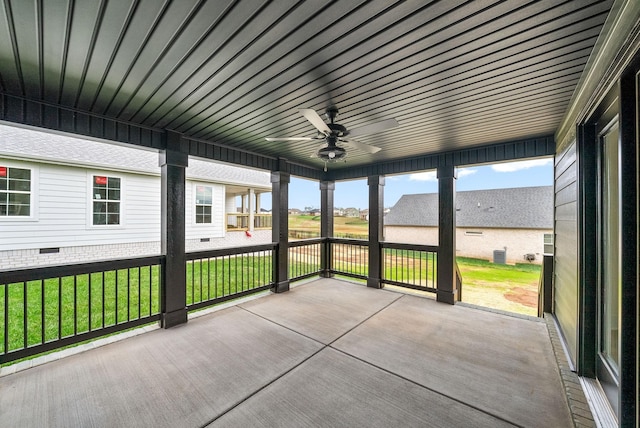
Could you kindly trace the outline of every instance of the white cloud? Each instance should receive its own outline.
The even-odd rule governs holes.
[[[549,158],[545,159],[538,159],[523,161],[512,162],[496,164],[490,167],[496,172],[513,172],[532,168],[537,167],[551,165],[552,163],[552,159]]]
[[[437,171],[425,171],[427,172],[414,173],[409,176],[409,181],[420,181],[437,182]],[[477,173],[477,169],[465,168],[457,170],[457,179]]]
[[[460,169],[457,171],[457,175],[458,179],[475,174],[478,171],[475,169],[463,168],[465,169]]]
[[[436,171],[425,171],[427,172],[414,173],[409,176],[409,180],[412,181],[437,181],[437,178]]]

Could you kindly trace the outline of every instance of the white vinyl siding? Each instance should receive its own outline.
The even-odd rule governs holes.
[[[88,177],[95,175],[114,175],[107,171],[87,171],[81,168],[43,164],[38,167],[38,221],[0,221],[0,235],[4,237],[0,242],[0,251],[7,250],[113,244],[155,241],[160,241],[160,180],[158,176],[135,174],[118,174],[126,184],[122,198],[126,203],[120,208],[127,223],[116,228],[91,226],[91,186],[87,185]]]
[[[185,195],[186,229],[185,231],[186,239],[194,239],[224,237],[224,185],[187,180]],[[211,189],[211,223],[197,223],[196,202],[196,193],[199,186],[207,187]]]

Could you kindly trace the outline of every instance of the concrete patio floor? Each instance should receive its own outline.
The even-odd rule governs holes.
[[[251,427],[310,427],[317,426],[372,427],[497,427],[501,426],[568,427],[573,425],[545,323],[466,307],[441,304],[427,298],[385,290],[378,290],[335,279],[319,279],[294,288],[287,293],[263,297],[190,320],[188,324],[167,330],[157,330],[0,378],[0,425],[4,427]]]

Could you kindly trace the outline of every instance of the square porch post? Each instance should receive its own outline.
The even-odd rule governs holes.
[[[271,173],[272,193],[272,241],[278,244],[274,257],[274,274],[275,274],[273,291],[277,293],[288,291],[290,286],[288,275],[289,260],[288,253],[288,188],[290,180],[290,174],[285,172],[276,171]]]
[[[321,201],[321,238],[329,238],[333,237],[334,231],[334,199],[335,181],[320,181]],[[321,246],[321,271],[320,276],[327,278],[333,277],[335,275],[331,271],[331,262],[332,258],[331,253],[331,244],[326,240]]]
[[[254,231],[255,216],[254,193],[254,189],[249,187],[247,196],[248,200],[248,224],[247,226],[249,231],[252,232]]]
[[[187,322],[186,293],[185,220],[185,186],[186,168],[188,164],[188,155],[184,142],[178,133],[167,131],[165,150],[161,152],[159,162],[161,170],[161,251],[165,258],[165,265],[162,270],[161,287],[161,327],[166,328]]]
[[[380,243],[383,238],[384,190],[384,176],[380,175],[368,176],[369,196],[369,226],[368,271],[367,286],[374,288],[382,288],[381,276],[382,272],[382,262],[381,258],[382,254]]]
[[[456,282],[455,264],[456,262],[456,219],[455,196],[455,179],[456,181],[455,168],[453,165],[439,166],[437,170],[438,186],[438,197],[439,205],[438,210],[439,216],[439,228],[438,232],[439,240],[439,247],[437,261],[437,280],[436,301],[454,304],[458,297]]]

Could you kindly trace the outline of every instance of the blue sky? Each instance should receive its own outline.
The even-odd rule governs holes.
[[[456,190],[460,191],[486,189],[553,185],[553,162],[552,158],[548,158],[470,167],[459,168]],[[403,194],[430,193],[437,193],[437,182],[434,171],[423,172],[398,176],[386,176],[384,197],[385,207],[392,207]],[[368,192],[366,179],[344,182],[336,182],[336,189],[334,195],[334,203],[335,207],[345,208],[352,207],[363,209],[368,207]],[[320,208],[320,194],[318,182],[292,177],[289,189],[289,207],[303,209],[307,207]]]

